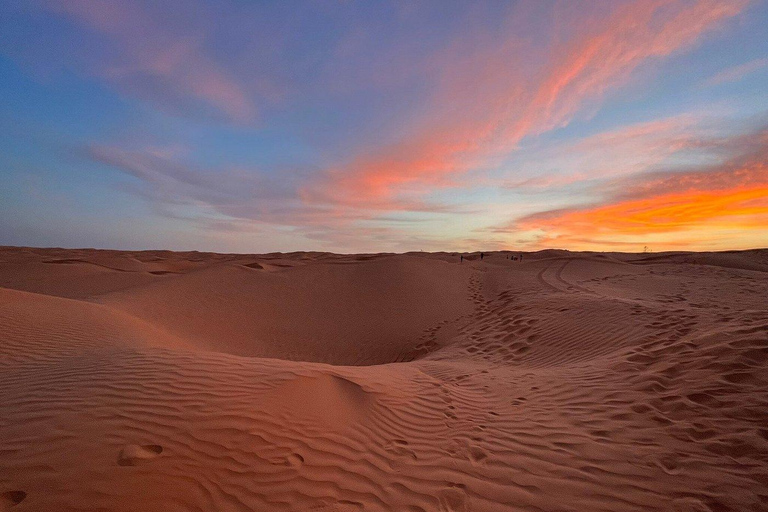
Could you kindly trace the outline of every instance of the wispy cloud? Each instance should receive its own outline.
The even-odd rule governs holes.
[[[452,61],[446,63],[443,80],[422,120],[406,131],[401,142],[361,154],[347,163],[328,170],[321,180],[305,187],[303,196],[307,202],[322,202],[362,208],[371,203],[379,203],[401,194],[417,194],[452,185],[452,176],[486,164],[492,159],[514,149],[523,138],[566,125],[585,107],[600,101],[606,94],[627,82],[635,70],[651,60],[665,57],[693,44],[723,21],[739,13],[747,2],[704,1],[694,2],[643,1],[620,5],[607,16],[591,18],[594,14],[569,19],[550,48],[543,52],[513,37],[477,52],[484,55],[484,59],[462,58],[462,48],[451,48]],[[530,66],[519,66],[531,53],[543,56],[545,63],[531,73]]]
[[[363,151],[348,161],[323,170],[298,173],[284,173],[278,181],[255,169],[206,171],[146,151],[125,152],[116,148],[92,148],[92,157],[137,177],[146,184],[139,192],[159,206],[189,204],[220,222],[222,216],[235,222],[283,226],[302,232],[306,237],[346,244],[355,236],[394,243],[398,234],[406,238],[408,231],[387,220],[393,213],[435,215],[467,210],[426,198],[436,190],[464,185],[459,181],[464,173],[481,168],[517,147],[521,140],[566,125],[584,109],[597,104],[610,92],[625,84],[639,67],[655,59],[666,57],[691,45],[723,21],[741,11],[745,3],[701,0],[696,2],[636,2],[619,5],[606,14],[586,12],[556,26],[556,36],[537,45],[512,35],[501,41],[466,34],[433,58],[438,77],[434,92],[420,114],[403,126],[403,135],[397,143]],[[631,126],[581,141],[575,151],[588,152],[598,147],[622,147],[614,155],[634,148],[636,154],[651,149],[658,159],[695,142],[688,131],[692,120],[683,116]],[[594,169],[529,179],[526,185],[550,186],[617,174],[617,168]],[[176,59],[172,53],[153,60],[144,58],[153,52],[137,52],[133,62],[157,73],[174,75]],[[94,15],[77,12],[96,28],[121,37],[132,30],[112,27],[113,14]],[[510,15],[510,23],[525,24],[527,17],[542,15],[537,9],[524,4]],[[540,63],[527,62],[534,54]]]
[[[139,3],[114,0],[48,0],[44,4],[50,11],[67,16],[84,27],[103,35],[113,44],[116,52],[111,58],[94,64],[93,72],[127,92],[151,99],[162,107],[179,111],[190,107],[190,101],[198,101],[237,122],[249,122],[258,114],[256,105],[243,83],[234,74],[223,67],[206,52],[203,28],[184,24],[184,17],[168,16],[168,12],[152,12]],[[195,8],[189,2],[185,8]]]
[[[151,200],[158,206],[169,205],[195,205],[217,215],[266,222],[277,222],[282,215],[293,211],[299,219],[306,210],[294,199],[296,183],[301,177],[301,173],[285,173],[278,179],[255,169],[230,168],[221,170],[201,169],[175,156],[174,152],[169,152],[156,148],[146,148],[131,150],[110,146],[92,146],[85,149],[86,156],[90,159],[118,170],[137,179],[134,191]]]
[[[207,230],[233,232],[268,232],[287,229],[307,239],[338,247],[372,248],[399,245],[398,239],[413,228],[404,227],[412,219],[392,217],[395,212],[417,212],[423,215],[454,213],[460,211],[456,208],[434,203],[401,202],[397,204],[371,205],[366,213],[325,205],[304,204],[298,190],[307,176],[306,171],[283,172],[279,177],[254,169],[227,168],[214,170],[198,168],[180,158],[175,150],[167,151],[162,148],[146,148],[131,150],[108,146],[92,146],[85,149],[85,155],[91,160],[136,179],[122,184],[123,189],[148,201],[160,215],[192,222]],[[418,223],[423,226],[423,216]]]
[[[66,136],[56,145],[86,147],[78,156],[99,164],[99,191],[125,190],[152,205],[150,217],[168,226],[195,227],[237,238],[238,234],[269,233],[273,240],[297,240],[339,250],[467,247],[484,241],[500,246],[508,240],[571,241],[585,244],[595,233],[578,231],[604,214],[607,228],[598,241],[614,244],[661,209],[669,216],[681,217],[678,203],[704,201],[713,190],[734,201],[720,210],[729,213],[754,202],[745,195],[763,169],[752,162],[738,170],[723,164],[754,151],[754,141],[731,139],[734,127],[712,103],[729,104],[728,87],[706,89],[676,77],[678,63],[685,74],[711,55],[695,47],[716,35],[720,56],[756,38],[738,31],[754,21],[743,16],[748,0],[628,0],[620,2],[489,2],[448,4],[440,1],[395,6],[372,3],[307,3],[297,10],[293,4],[198,0],[39,0],[0,5],[0,50],[6,55],[13,95],[0,106],[12,114],[0,129],[17,131],[16,118]],[[65,183],[69,172],[84,173],[70,153],[41,155],[37,141],[17,150],[12,159],[29,162],[43,161]],[[765,66],[763,58],[725,70],[709,80],[713,84],[736,80]],[[687,216],[690,226],[711,222],[717,212],[702,207],[701,217]],[[525,217],[497,229],[481,230],[515,216]],[[667,235],[689,229],[670,221]],[[620,219],[631,219],[626,233],[620,233]],[[74,179],[72,188],[91,186]]]
[[[762,69],[768,68],[768,57],[764,58],[756,59],[745,63],[727,68],[719,72],[706,80],[705,84],[711,86],[719,85],[725,83],[738,81],[743,78]]]
[[[583,182],[590,182],[648,171],[659,165],[663,165],[676,155],[683,153],[700,153],[703,148],[714,152],[717,139],[713,139],[713,127],[699,116],[687,114],[626,125],[573,141],[568,141],[557,144],[550,144],[530,150],[523,160],[513,160],[515,178],[500,179],[497,183],[500,188],[529,192],[540,191],[545,192]]]

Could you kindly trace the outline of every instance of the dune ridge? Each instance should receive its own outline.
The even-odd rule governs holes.
[[[455,253],[352,255],[305,253],[257,255],[47,249],[0,247],[0,510],[219,511],[560,511],[671,510],[704,512],[768,511],[768,250],[715,253],[624,254],[541,251],[514,262],[503,252],[469,255],[462,264]]]

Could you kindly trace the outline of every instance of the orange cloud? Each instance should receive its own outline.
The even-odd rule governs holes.
[[[694,43],[705,33],[742,10],[747,2],[703,0],[692,3],[642,0],[618,7],[606,18],[595,21],[572,19],[573,26],[560,27],[567,37],[547,51],[539,71],[527,74],[515,71],[524,67],[516,64],[542,52],[514,40],[494,41],[480,53],[462,48],[450,48],[451,59],[446,59],[444,76],[423,118],[404,130],[402,142],[361,155],[344,165],[328,171],[321,180],[303,189],[302,196],[306,202],[335,204],[344,207],[367,209],[387,209],[399,195],[420,194],[453,184],[452,176],[474,169],[511,150],[526,136],[539,134],[566,124],[586,105],[599,101],[606,92],[624,84],[638,67],[651,59],[664,57]]]
[[[704,225],[720,225],[739,228],[768,226],[768,184],[756,187],[704,192],[694,192],[664,195],[640,200],[627,201],[586,210],[572,211],[547,220],[529,220],[517,224],[522,229],[545,229],[552,232],[593,236],[635,234],[643,235],[683,230]]]
[[[630,192],[625,199],[586,208],[543,212],[526,217],[514,223],[514,229],[540,234],[536,244],[544,246],[555,244],[577,249],[602,249],[615,245],[634,245],[653,244],[657,249],[674,248],[685,245],[691,248],[704,244],[699,248],[732,246],[735,240],[750,247],[768,244],[768,166],[763,162],[750,162],[750,166],[709,173],[678,173],[663,180],[649,180],[649,185]],[[645,197],[630,198],[639,193]]]

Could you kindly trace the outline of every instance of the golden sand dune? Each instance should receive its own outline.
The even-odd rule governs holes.
[[[2,248],[0,262],[0,511],[589,511],[768,511],[768,250],[725,253],[606,254],[541,251],[514,262],[503,252],[469,256],[463,263],[453,254],[426,254],[345,256],[321,253],[255,255]]]

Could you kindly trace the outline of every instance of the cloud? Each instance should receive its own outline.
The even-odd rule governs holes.
[[[765,227],[768,220],[768,184],[760,184],[753,186],[743,186],[731,188],[661,194],[641,199],[627,200],[585,209],[552,211],[527,217],[517,222],[517,227],[522,230],[539,229],[568,234],[591,235],[595,240],[628,235],[646,235],[684,230],[723,222],[730,227],[743,229],[748,228]]]
[[[162,148],[127,149],[129,141],[91,145],[86,157],[132,178],[120,180],[122,188],[147,200],[161,215],[188,220],[210,229],[234,234],[267,231],[288,232],[335,247],[396,246],[413,243],[435,248],[451,243],[466,246],[480,240],[456,232],[469,231],[502,211],[505,216],[532,203],[509,205],[502,201],[514,193],[583,187],[608,200],[602,206],[663,195],[650,177],[641,181],[624,177],[653,169],[685,151],[734,152],[698,130],[699,118],[679,116],[635,124],[555,147],[545,140],[531,168],[496,181],[499,163],[529,148],[538,136],[592,116],[606,100],[659,62],[694,45],[744,9],[746,1],[684,0],[644,0],[580,4],[522,1],[503,7],[478,6],[461,11],[461,24],[449,23],[444,3],[415,7],[396,23],[384,23],[378,10],[351,6],[349,11],[318,4],[303,12],[237,3],[221,5],[108,0],[39,0],[59,18],[58,30],[84,36],[88,44],[61,50],[81,54],[72,67],[108,82],[124,94],[145,99],[160,108],[187,115],[214,113],[236,123],[248,123],[262,115],[270,129],[257,132],[239,126],[211,127],[181,123],[153,124],[139,140],[161,133],[164,140],[186,136],[202,150],[189,155]],[[296,148],[317,158],[317,167],[217,166],[195,163],[195,158],[261,159],[293,160],[288,148]],[[267,107],[284,92],[292,103],[277,113]],[[527,219],[544,223],[576,210]],[[423,21],[438,13],[447,17],[425,29]],[[501,245],[506,230],[485,240]],[[636,197],[622,196],[613,187],[634,190]],[[282,134],[298,140],[281,146]],[[677,193],[684,198],[686,186],[679,180]],[[443,231],[433,229],[429,222],[442,222]],[[548,225],[528,229],[545,232]],[[488,18],[503,9],[505,16]]]
[[[548,48],[531,47],[530,42],[518,40],[512,35],[501,41],[493,40],[480,48],[459,43],[449,48],[441,81],[423,117],[404,127],[401,142],[360,154],[346,163],[327,170],[319,180],[304,187],[303,196],[307,202],[338,204],[360,208],[372,203],[382,203],[400,195],[416,196],[454,185],[454,176],[485,165],[515,148],[522,139],[566,125],[584,108],[597,103],[607,94],[626,83],[637,69],[650,61],[668,56],[693,44],[725,20],[739,13],[747,2],[689,1],[668,2],[644,0],[616,6],[606,17],[590,12],[568,18]],[[531,62],[531,56],[541,59],[541,63]]]
[[[496,185],[504,189],[530,193],[535,191],[546,192],[576,184],[648,171],[676,156],[685,153],[699,152],[703,149],[714,151],[718,140],[712,136],[716,130],[697,115],[684,114],[671,117],[627,125],[573,141],[530,148],[522,158],[517,158],[505,165],[514,169],[514,179],[501,179]]]
[[[551,210],[528,215],[492,232],[528,232],[537,234],[537,244],[543,246],[559,245],[574,248],[594,248],[651,243],[670,248],[677,247],[684,241],[688,244],[727,244],[751,238],[755,245],[768,242],[768,129],[736,137],[720,144],[735,152],[723,163],[708,168],[654,172],[616,179],[603,186],[606,198],[603,202],[585,206]]]
[[[152,11],[137,2],[126,2],[118,0],[48,0],[42,4],[52,12],[66,16],[90,30],[106,37],[116,50],[106,58],[91,64],[91,72],[114,84],[125,92],[149,99],[164,108],[169,108],[178,113],[193,110],[196,102],[204,105],[231,120],[244,123],[254,120],[258,110],[245,86],[234,74],[226,69],[206,52],[203,27],[190,22],[186,16],[169,16],[167,11]],[[178,7],[185,9],[196,9],[195,5],[189,3]]]
[[[359,150],[354,157],[319,171],[314,169],[301,173],[284,173],[275,180],[256,170],[227,170],[193,169],[177,160],[158,157],[145,151],[123,152],[115,148],[95,148],[90,156],[135,176],[145,183],[138,192],[158,205],[191,205],[219,221],[221,217],[258,224],[284,226],[312,239],[347,245],[355,237],[394,243],[397,235],[404,236],[410,232],[392,224],[392,214],[429,216],[462,212],[462,208],[439,203],[429,196],[437,190],[465,186],[461,175],[483,169],[516,148],[522,140],[568,124],[573,118],[600,103],[606,95],[626,84],[640,67],[691,46],[725,20],[741,12],[745,2],[689,1],[641,1],[612,5],[606,14],[587,9],[564,18],[548,12],[556,35],[545,41],[518,37],[519,29],[543,14],[537,5],[521,3],[503,28],[504,40],[479,33],[466,34],[432,57],[429,73],[437,73],[430,97],[401,127],[402,136],[395,143]],[[579,151],[588,152],[611,146],[638,154],[649,149],[659,158],[697,143],[687,130],[694,121],[681,117],[637,125],[582,141]],[[524,186],[548,186],[615,175],[617,167],[592,168],[566,176],[530,177]],[[176,58],[172,45],[164,44],[167,53],[147,60],[143,51],[132,61],[155,73],[174,75]],[[112,15],[105,15],[106,29],[99,20],[89,22],[101,30],[122,34],[124,29],[111,28]]]
[[[302,178],[302,172],[285,172],[278,178],[264,173],[257,169],[230,168],[221,170],[213,169],[201,169],[178,158],[174,152],[156,148],[144,148],[136,150],[129,150],[118,147],[93,145],[84,149],[85,156],[91,160],[118,170],[137,179],[134,185],[140,187],[141,195],[159,204],[166,203],[176,205],[195,205],[208,207],[212,212],[229,217],[256,220],[262,219],[266,222],[275,221],[285,212],[294,209],[302,210],[301,205],[295,201],[296,182]]]
[[[768,58],[760,58],[736,66],[730,67],[719,72],[706,80],[705,85],[712,86],[730,82],[735,82],[759,70],[768,68]]]
[[[336,206],[305,204],[300,197],[300,185],[307,177],[306,171],[284,171],[278,176],[255,169],[201,169],[180,159],[177,148],[148,148],[129,150],[117,147],[93,145],[84,149],[85,157],[135,179],[121,184],[122,189],[147,201],[159,215],[192,223],[207,231],[226,233],[271,233],[288,231],[309,241],[320,242],[334,248],[380,249],[384,246],[399,247],[403,236],[422,228],[427,216],[461,211],[441,204],[406,202],[372,205],[364,212]],[[398,212],[417,212],[422,216],[418,219],[394,216]]]

